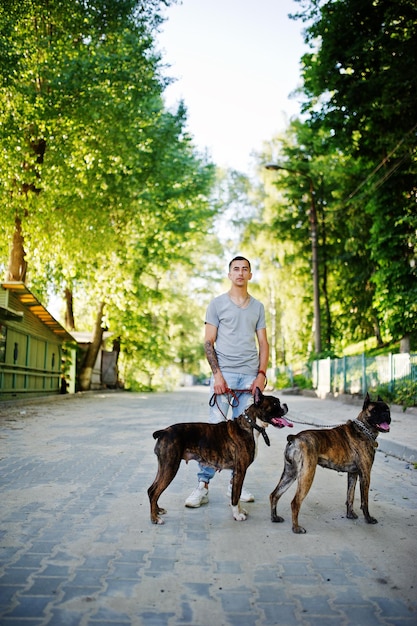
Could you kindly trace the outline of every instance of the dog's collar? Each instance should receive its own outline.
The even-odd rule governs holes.
[[[375,435],[359,420],[354,418],[353,422],[356,427],[357,427],[372,440],[374,447],[378,447],[378,442],[377,444],[376,439],[377,435]]]
[[[245,418],[254,429],[261,433],[267,446],[270,446],[270,441],[264,427],[259,426],[248,414],[246,410],[245,410],[243,414]]]

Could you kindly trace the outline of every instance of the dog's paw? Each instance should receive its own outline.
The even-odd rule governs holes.
[[[366,518],[366,522],[369,524],[377,524],[378,522],[378,520],[370,516]]]
[[[237,521],[245,521],[247,518],[247,511],[242,508],[239,506],[232,506],[232,510],[234,519]]]
[[[281,523],[285,521],[283,517],[280,516],[275,513],[272,513],[271,516],[271,521],[273,522],[277,522]]]
[[[166,509],[162,508],[158,506],[157,509],[152,511],[151,516],[151,521],[153,524],[160,525],[164,524],[164,520],[159,516],[167,513]]]
[[[306,529],[298,525],[293,525],[292,530],[295,534],[304,534],[306,533]]]

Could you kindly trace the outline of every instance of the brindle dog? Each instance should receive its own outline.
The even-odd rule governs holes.
[[[239,505],[241,491],[247,469],[256,456],[256,446],[259,433],[264,436],[265,442],[270,445],[264,429],[270,424],[278,428],[291,425],[284,418],[288,410],[286,403],[281,406],[279,398],[263,395],[260,389],[256,388],[253,404],[244,411],[238,418],[215,424],[203,423],[178,423],[153,433],[153,437],[157,440],[154,451],[158,458],[158,470],[155,480],[148,490],[150,503],[151,521],[156,524],[164,524],[160,516],[167,511],[159,507],[158,499],[177,474],[181,461],[196,460],[219,471],[223,469],[234,469],[233,476],[231,501],[234,520],[241,521],[246,519],[247,514]],[[258,431],[255,435],[254,430]]]
[[[284,453],[285,459],[284,469],[278,484],[270,496],[272,522],[284,522],[283,518],[277,515],[276,508],[279,499],[297,478],[298,482],[296,493],[291,503],[293,532],[299,534],[307,532],[298,522],[300,508],[312,485],[317,465],[338,471],[348,473],[347,486],[347,518],[356,519],[357,515],[353,509],[354,493],[358,477],[360,482],[361,506],[366,522],[374,525],[378,521],[369,514],[368,501],[371,471],[377,446],[376,438],[379,432],[389,432],[391,420],[389,406],[378,396],[378,400],[372,403],[368,393],[365,398],[362,410],[357,418],[342,425],[326,430],[307,430],[287,437],[288,442]]]

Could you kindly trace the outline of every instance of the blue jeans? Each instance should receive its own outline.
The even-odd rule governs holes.
[[[231,410],[233,420],[243,413],[245,409],[253,403],[253,395],[249,392],[245,392],[237,394],[238,402],[235,400],[234,396],[226,395],[217,396],[214,405],[210,406],[208,422],[213,424],[224,421],[227,417],[228,411]],[[231,390],[240,389],[249,389],[254,380],[257,375],[251,375],[225,372],[223,375],[228,386]],[[205,466],[199,464],[198,481],[209,483],[214,476],[216,471],[214,468]],[[212,376],[210,382],[210,399],[213,395],[214,391],[214,381]]]

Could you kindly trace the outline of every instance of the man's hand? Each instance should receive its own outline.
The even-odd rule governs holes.
[[[264,389],[266,385],[266,377],[261,371],[254,380],[250,388],[252,395],[254,395],[257,386],[259,389],[264,390]]]
[[[219,369],[214,376],[214,393],[218,395],[219,395],[223,394],[227,392],[228,388],[227,384],[223,376],[220,371]]]

